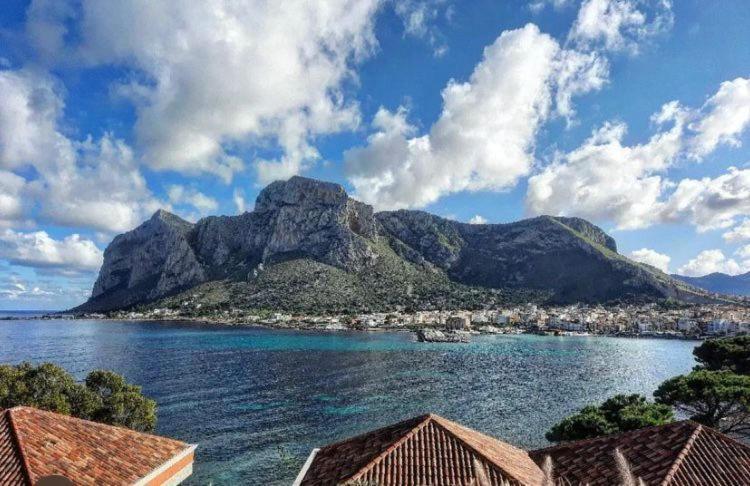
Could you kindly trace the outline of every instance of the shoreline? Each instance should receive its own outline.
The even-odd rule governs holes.
[[[321,326],[317,324],[296,321],[286,324],[282,324],[259,321],[237,321],[188,316],[124,317],[51,315],[39,316],[0,316],[0,321],[54,320],[67,321],[155,322],[160,323],[188,323],[230,328],[238,327],[278,330],[303,331],[333,333],[338,332],[376,333],[381,332],[407,332],[416,335],[421,330],[445,330],[439,326],[408,327],[404,326],[385,326],[362,328],[351,328],[340,325]],[[469,331],[460,331],[469,335],[531,335],[551,337],[605,337],[616,338],[702,341],[714,336],[681,336],[674,334],[668,334],[602,333],[548,330],[543,331],[519,328],[513,328],[507,331],[497,327],[501,332],[488,332],[477,329]]]

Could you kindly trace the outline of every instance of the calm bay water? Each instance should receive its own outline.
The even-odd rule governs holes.
[[[616,393],[651,393],[663,379],[688,371],[695,365],[691,353],[696,342],[592,337],[477,336],[471,344],[420,344],[408,333],[321,333],[221,327],[183,323],[24,320],[0,322],[0,363],[52,361],[81,378],[95,368],[113,369],[143,387],[145,393],[159,402],[157,433],[199,444],[195,472],[189,484],[289,484],[298,471],[290,457],[303,461],[312,448],[428,411],[442,415],[522,447],[545,446],[544,432],[555,422],[588,403],[600,401]]]

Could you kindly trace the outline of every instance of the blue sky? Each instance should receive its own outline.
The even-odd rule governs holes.
[[[621,253],[672,272],[696,275],[719,271],[735,274],[750,271],[750,89],[750,4],[743,0],[725,0],[710,7],[697,0],[561,0],[491,1],[411,0],[398,2],[333,0],[320,7],[307,2],[210,1],[179,6],[171,0],[104,2],[89,0],[6,0],[0,13],[0,309],[67,308],[88,296],[106,245],[115,235],[137,225],[161,206],[190,219],[250,210],[257,193],[269,181],[298,173],[343,184],[351,194],[381,209],[420,208],[460,221],[503,223],[539,214],[580,215],[600,225],[617,239]]]

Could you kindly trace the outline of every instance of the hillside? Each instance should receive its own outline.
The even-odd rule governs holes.
[[[350,198],[340,185],[295,176],[287,181],[274,182],[259,193],[254,210],[237,216],[207,217],[193,224],[163,210],[135,229],[116,237],[105,251],[104,261],[90,299],[75,311],[106,311],[145,305],[177,306],[187,298],[211,306],[294,310],[314,312],[357,310],[420,309],[474,307],[526,301],[558,303],[574,302],[651,301],[667,298],[702,302],[708,295],[649,266],[636,263],[618,254],[615,241],[599,228],[582,219],[544,216],[507,224],[468,225],[419,211],[373,212],[372,207]]]
[[[672,275],[673,277],[696,287],[712,292],[729,295],[750,296],[750,272],[734,276],[717,272],[700,277],[691,277],[676,275]]]

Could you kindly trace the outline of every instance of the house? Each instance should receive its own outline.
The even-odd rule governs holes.
[[[471,330],[471,322],[469,316],[463,315],[459,315],[457,316],[452,316],[447,319],[445,324],[445,328],[449,330]]]
[[[414,485],[468,485],[475,479],[475,467],[483,467],[492,485],[511,484],[541,484],[544,475],[527,452],[433,414],[420,416],[312,451],[293,486],[317,486],[341,484]]]
[[[726,319],[713,319],[708,323],[706,331],[709,334],[715,334],[713,335],[735,333],[737,330],[737,324],[729,321]]]
[[[137,432],[129,429],[102,424],[30,407],[15,407],[0,411],[0,484],[10,486],[30,486],[47,481],[51,484],[65,484],[61,476],[76,485],[141,485],[146,486],[177,485],[192,474],[195,446],[168,438]],[[51,481],[51,477],[56,477],[58,482]]]
[[[697,329],[697,324],[694,320],[686,318],[679,318],[677,325],[677,330],[685,332],[691,332]]]
[[[630,466],[631,473],[645,484],[657,484],[665,486],[693,486],[697,485],[730,486],[750,484],[750,447],[712,429],[688,420],[597,438],[565,443],[533,451],[526,451],[433,414],[417,417],[317,449],[313,450],[295,481],[294,486],[318,486],[340,484],[376,484],[380,486],[458,486],[505,485],[542,486],[549,479],[556,485],[607,485],[622,484],[615,451],[620,452]],[[552,464],[552,478],[545,477],[543,470],[547,461]]]
[[[712,429],[688,420],[658,426],[649,427],[614,435],[566,443],[530,452],[531,457],[540,465],[549,456],[553,465],[555,478],[563,484],[587,484],[591,486],[620,484],[617,464],[614,459],[615,450],[619,450],[629,463],[632,474],[648,485],[655,484],[667,486],[709,485],[716,486],[745,485],[750,484],[750,447]]]

